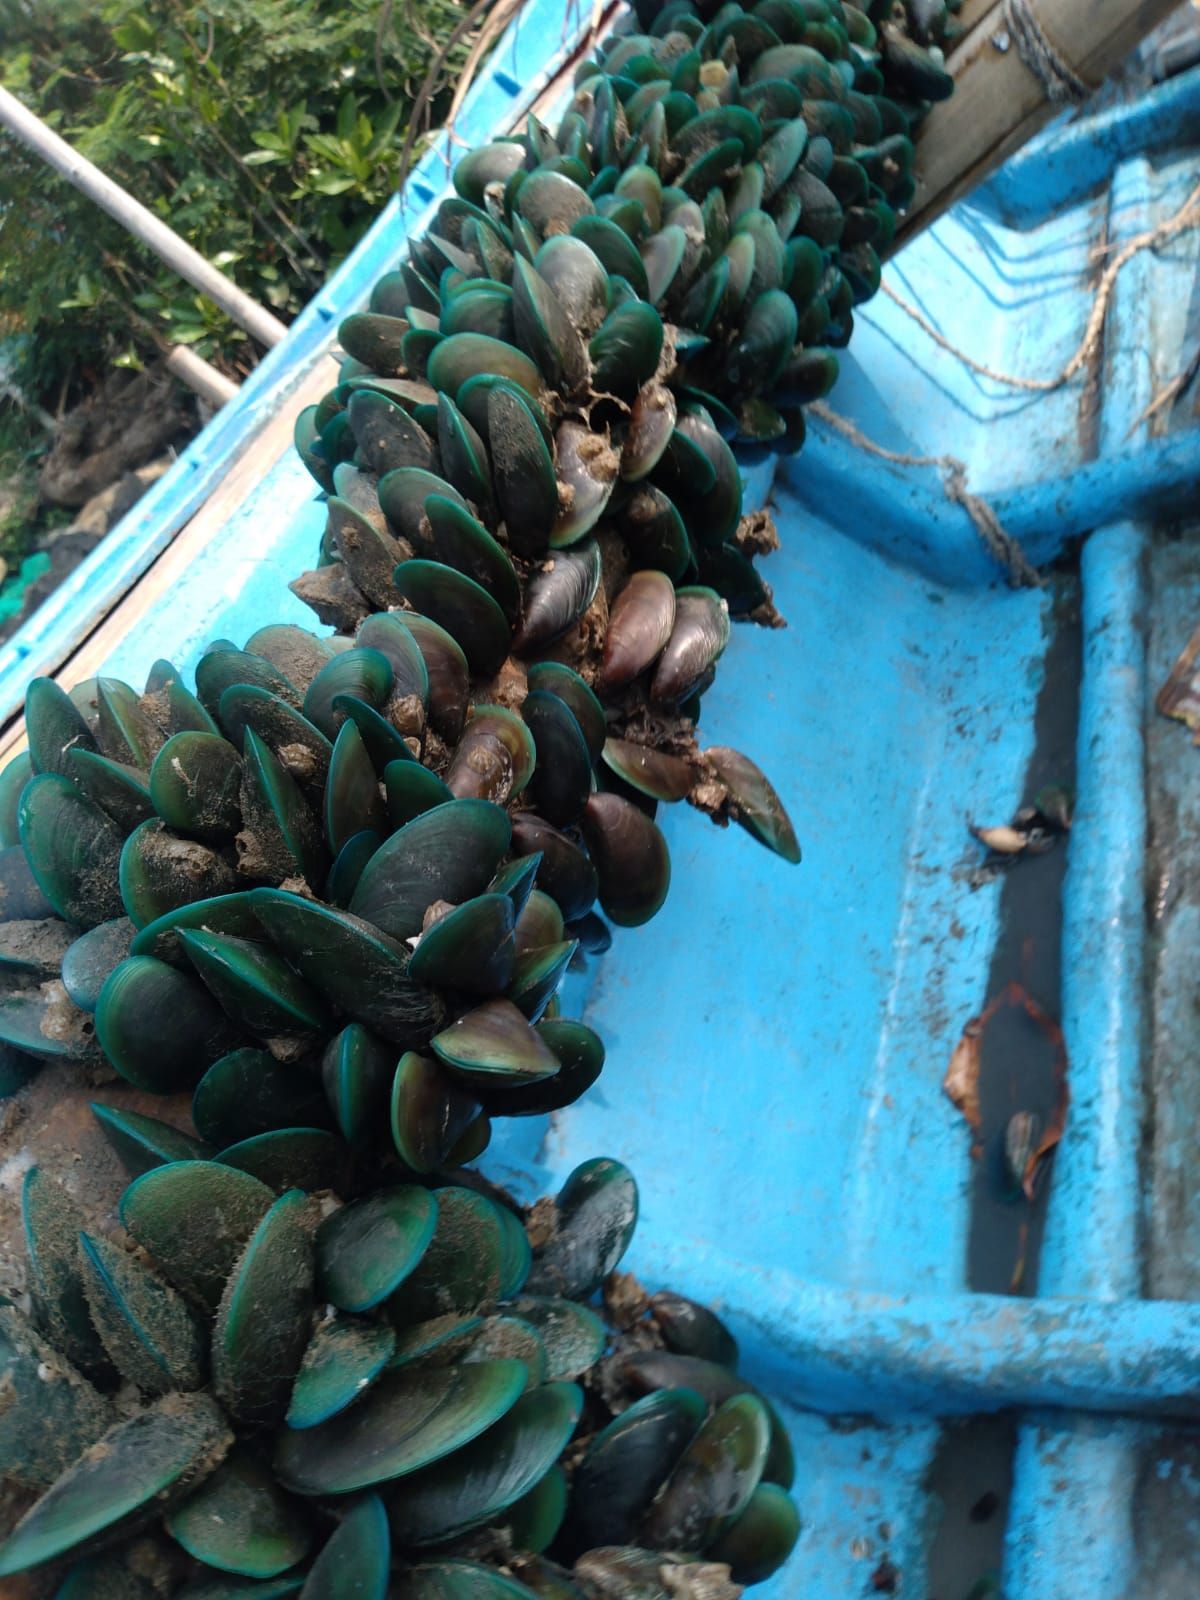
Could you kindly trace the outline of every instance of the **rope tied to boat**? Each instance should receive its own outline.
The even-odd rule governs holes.
[[[1155,249],[1181,234],[1200,226],[1200,186],[1199,182],[1175,212],[1154,227],[1140,232],[1126,242],[1104,269],[1098,282],[1083,336],[1075,352],[1060,372],[1051,378],[1030,378],[1003,372],[978,361],[952,343],[914,306],[885,281],[881,285],[882,291],[936,343],[972,371],[1015,389],[1044,393],[1052,392],[1063,386],[1090,361],[1099,345],[1110,302],[1120,271],[1132,258],[1145,249]]]
[[[1019,541],[1004,529],[993,509],[985,499],[969,490],[967,468],[961,459],[950,454],[920,455],[892,451],[872,441],[850,420],[833,411],[824,402],[816,402],[807,407],[810,413],[831,427],[859,449],[896,465],[911,467],[934,467],[941,472],[944,493],[949,500],[962,506],[974,525],[986,549],[1004,572],[1012,588],[1042,587],[1043,580],[1027,557]]]
[[[1004,0],[1003,11],[1004,21],[1022,62],[1039,82],[1047,99],[1054,104],[1079,104],[1091,94],[1091,87],[1080,77],[1047,37],[1028,0]]]

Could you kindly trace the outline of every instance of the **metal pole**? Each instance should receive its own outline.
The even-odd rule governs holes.
[[[175,345],[170,347],[165,367],[197,394],[218,407],[222,406],[237,394],[239,386],[221,373],[209,363],[185,346]]]
[[[286,335],[286,326],[241,290],[146,208],[71,147],[5,89],[0,86],[0,123],[92,200],[98,204],[177,273],[206,295],[258,342],[270,348]]]

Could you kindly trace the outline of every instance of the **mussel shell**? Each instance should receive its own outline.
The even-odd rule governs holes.
[[[19,809],[20,846],[8,852],[19,872],[5,874],[4,911],[10,917],[39,917],[54,912],[83,929],[122,915],[123,908],[116,875],[122,848],[122,834],[108,816],[78,791],[68,779],[53,771],[33,777],[23,789]],[[39,906],[32,882],[23,897],[16,892],[20,880],[28,880],[30,872],[45,900]]]
[[[506,989],[512,976],[515,949],[513,940],[514,906],[507,894],[486,893],[457,906],[423,932],[409,964],[411,976],[429,984],[480,995],[494,995]]]
[[[306,1195],[293,1188],[276,1199],[251,1236],[224,1289],[214,1325],[212,1339],[213,1394],[236,1420],[255,1426],[270,1426],[282,1421],[308,1340],[313,1307],[314,1271],[313,1247],[306,1221],[310,1204]]]
[[[207,1160],[211,1154],[209,1147],[165,1122],[133,1112],[93,1102],[90,1108],[107,1139],[128,1173],[135,1178],[155,1167],[175,1162]]]
[[[292,1392],[286,1419],[289,1428],[312,1427],[345,1408],[380,1374],[395,1349],[395,1332],[385,1323],[368,1323],[335,1316],[318,1327],[308,1345]],[[318,1558],[318,1567],[337,1537],[335,1533]],[[342,1526],[355,1523],[355,1511],[351,1511]],[[346,1560],[350,1553],[341,1549],[341,1559]]]
[[[583,735],[592,763],[599,757],[607,732],[605,713],[596,695],[581,676],[563,663],[549,661],[531,664],[526,672],[529,693],[544,693],[556,696],[570,709]]]
[[[155,807],[150,794],[146,774],[139,769],[83,749],[68,752],[67,761],[68,775],[82,793],[110,816],[122,831],[131,829],[154,814]]]
[[[279,883],[297,875],[312,883],[321,882],[327,858],[319,823],[294,780],[266,744],[249,727],[244,735],[242,795],[243,831],[238,837],[241,871],[247,876]]]
[[[130,946],[136,930],[127,918],[122,917],[98,925],[71,942],[62,957],[61,979],[68,996],[75,1005],[88,1012],[94,1012],[104,982],[117,965],[130,954]]]
[[[591,539],[574,549],[556,552],[548,563],[527,581],[524,598],[525,612],[521,626],[513,642],[514,652],[525,655],[561,637],[581,618],[592,604],[600,585],[602,562],[599,546]]]
[[[273,1203],[272,1190],[251,1175],[210,1160],[184,1160],[155,1167],[129,1185],[120,1200],[120,1220],[133,1239],[151,1254],[164,1276],[191,1301],[215,1312],[226,1284],[248,1240]]]
[[[499,383],[487,392],[488,433],[492,448],[494,488],[510,546],[523,556],[535,555],[545,549],[558,515],[558,493],[553,459],[541,429],[521,391]]]
[[[261,1133],[294,1126],[326,1126],[331,1118],[320,1087],[293,1066],[282,1066],[267,1051],[245,1048],[230,1052],[212,1064],[196,1086],[192,1101],[192,1121],[200,1137],[216,1148],[224,1148]]]
[[[388,817],[393,829],[399,829],[415,817],[455,798],[445,781],[430,769],[414,761],[393,761],[384,768],[384,778]]]
[[[173,828],[207,842],[226,842],[235,836],[241,821],[240,799],[241,763],[237,750],[228,740],[206,733],[186,732],[174,735],[161,747],[150,768],[149,793],[159,817]]]
[[[731,814],[737,822],[762,843],[789,862],[798,863],[801,858],[801,850],[788,815],[773,787],[754,763],[735,749],[717,746],[708,748],[703,754],[729,792]]]
[[[430,723],[441,736],[451,742],[457,740],[465,719],[470,693],[470,669],[464,652],[452,635],[432,619],[412,613],[405,613],[405,624],[415,639],[425,663],[429,680],[428,711]]]
[[[542,856],[537,879],[544,891],[556,902],[565,918],[571,919],[582,915],[590,909],[598,892],[598,879],[595,866],[584,851],[565,834],[531,812],[517,812],[512,821],[512,848],[516,855],[530,855],[536,852]]]
[[[293,780],[307,787],[319,788],[324,785],[332,752],[331,741],[295,708],[266,690],[250,685],[233,685],[223,692],[219,707],[221,726],[236,749],[244,750],[247,731],[252,731],[276,757]]]
[[[445,1016],[439,998],[409,976],[407,952],[390,938],[380,926],[285,891],[262,889],[252,892],[255,917],[301,974],[336,1006],[389,1040],[408,1048],[419,1047],[435,1032]],[[373,891],[366,881],[391,843],[390,839],[368,862],[351,903],[353,907],[361,894],[368,902]],[[460,850],[470,842],[456,829],[452,829],[448,849],[456,839]],[[434,848],[444,840],[444,829],[434,831]],[[427,891],[417,888],[412,897],[415,904]],[[419,929],[423,905],[415,923]],[[400,840],[406,829],[391,837]]]
[[[425,502],[425,512],[429,527],[432,552],[438,560],[471,578],[492,596],[511,620],[516,618],[520,607],[520,588],[516,573],[507,554],[481,523],[452,501],[437,495],[429,495]]]
[[[326,1045],[321,1061],[321,1080],[326,1104],[341,1135],[351,1145],[360,1146],[370,1144],[378,1134],[380,1113],[385,1103],[396,1051],[359,1022],[352,1022],[340,1030]],[[322,1127],[326,1120],[320,1116],[304,1119],[297,1116],[294,1121],[307,1120]]]
[[[638,1216],[638,1190],[632,1174],[620,1162],[607,1158],[595,1158],[580,1165],[571,1173],[556,1199],[557,1227],[550,1239],[538,1252],[527,1281],[528,1292],[586,1300],[619,1263],[631,1241]]]
[[[187,1553],[207,1566],[253,1578],[270,1578],[294,1566],[307,1555],[311,1539],[310,1521],[274,1481],[267,1466],[249,1446],[238,1446],[212,1475],[184,1501],[170,1510],[165,1519],[166,1530]]]
[[[500,1361],[445,1368],[403,1368],[378,1379],[360,1402],[312,1429],[285,1430],[278,1440],[274,1458],[275,1473],[286,1488],[307,1495],[343,1494],[405,1476],[458,1449],[496,1422],[518,1401],[527,1372],[520,1361]]]
[[[686,699],[724,651],[729,638],[730,626],[727,606],[714,591],[700,586],[677,590],[674,622],[670,637],[658,660],[650,688],[651,702],[662,705],[677,704]]]
[[[708,1559],[729,1564],[733,1582],[749,1585],[764,1581],[782,1566],[794,1548],[802,1528],[799,1514],[790,1496],[775,1483],[763,1482],[758,1484],[742,1512],[732,1523],[721,1529],[706,1551]]]
[[[437,452],[433,441],[404,407],[377,391],[361,390],[349,396],[347,412],[365,467],[380,476],[398,467],[415,466],[436,471]]]
[[[620,461],[606,433],[598,433],[576,422],[567,420],[559,426],[555,439],[556,471],[565,494],[560,489],[560,511],[550,536],[550,545],[556,549],[577,543],[599,520],[611,496],[617,480]]]
[[[193,1088],[207,1068],[240,1042],[228,1019],[201,983],[189,975],[149,956],[132,956],[113,970],[99,994],[95,1017],[96,1035],[110,1063],[134,1087],[160,1093]]]
[[[335,738],[345,717],[345,711],[335,709],[333,702],[341,696],[350,696],[378,709],[386,703],[393,689],[393,675],[389,660],[378,650],[357,646],[337,654],[313,679],[304,697],[303,713],[330,740]]]
[[[657,800],[673,802],[686,798],[696,781],[696,772],[687,760],[668,752],[620,739],[608,739],[604,745],[603,760],[608,767],[633,788]]]
[[[692,1440],[643,1521],[638,1540],[652,1548],[701,1553],[729,1520],[741,1516],[762,1474],[769,1448],[770,1424],[764,1405],[752,1394],[741,1394],[724,1401]]]
[[[581,825],[599,876],[599,898],[606,915],[619,926],[639,926],[654,916],[665,900],[670,884],[670,862],[666,842],[656,824],[633,804],[618,795],[600,791],[589,797]]]
[[[171,1395],[111,1428],[100,1441],[102,1448],[86,1452],[22,1518],[0,1551],[0,1575],[6,1576],[46,1562],[73,1549],[85,1550],[102,1535],[109,1542],[149,1519],[164,1502],[183,1495],[193,1482],[214,1469],[231,1445],[234,1437],[219,1407],[206,1394]]]
[[[432,1050],[445,1065],[470,1084],[501,1090],[510,1079],[515,1087],[556,1074],[560,1061],[519,1009],[508,999],[492,999],[464,1014],[430,1042]]]
[[[33,773],[57,773],[65,775],[67,754],[74,748],[97,752],[97,742],[87,722],[70,697],[54,680],[48,677],[34,677],[26,690],[25,713],[30,765]]]
[[[420,932],[426,907],[440,898],[455,905],[484,892],[511,838],[511,824],[501,808],[475,798],[449,802],[419,816],[390,837],[367,865],[351,903],[351,911],[393,937],[404,939]]]
[[[444,628],[460,646],[473,673],[483,677],[492,677],[508,656],[510,632],[503,610],[487,591],[465,574],[438,562],[419,559],[404,562],[396,569],[395,584],[401,596]]]
[[[564,1542],[575,1553],[607,1545],[625,1545],[633,1542],[652,1500],[669,1477],[705,1419],[708,1407],[699,1394],[688,1388],[663,1389],[636,1402],[592,1438],[576,1470]]]
[[[428,381],[435,389],[447,393],[457,401],[461,388],[472,378],[484,373],[502,376],[517,384],[536,402],[544,389],[541,376],[535,363],[513,346],[478,333],[460,333],[443,339],[434,351],[428,365]]]
[[[596,254],[579,239],[566,234],[549,237],[538,251],[533,263],[539,274],[549,286],[573,324],[586,336],[590,336],[603,319],[608,306],[608,273]]]
[[[643,386],[634,401],[621,452],[620,473],[622,480],[629,482],[639,481],[653,471],[669,442],[677,420],[676,402],[672,391],[663,384],[650,382]]]
[[[139,929],[188,903],[232,893],[236,888],[236,877],[226,858],[203,843],[177,835],[155,818],[138,826],[126,841],[119,857],[118,881],[125,912]]]
[[[521,716],[530,731],[536,750],[537,765],[534,770],[531,793],[538,812],[556,827],[564,827],[578,820],[590,792],[592,756],[580,725],[566,701],[554,694],[532,689],[521,705]]]
[[[479,1103],[440,1063],[428,1057],[408,1051],[401,1059],[395,1070],[391,1094],[391,1126],[393,1142],[400,1158],[412,1171],[422,1174],[431,1172],[444,1165],[467,1129],[479,1114]]]
[[[513,311],[517,342],[534,358],[550,386],[567,394],[574,394],[585,385],[588,374],[588,361],[583,342],[570,316],[550,285],[544,280],[533,265],[518,256],[514,261],[513,282]]]
[[[571,1383],[542,1384],[522,1397],[510,1411],[483,1435],[451,1458],[408,1476],[401,1489],[389,1498],[388,1508],[393,1537],[403,1545],[437,1544],[494,1520],[543,1479],[569,1441],[582,1411],[583,1392]]]
[[[676,597],[674,585],[664,573],[652,568],[632,573],[611,607],[598,683],[600,692],[610,694],[627,686],[653,663],[667,646],[675,623]]]
[[[343,1311],[364,1312],[385,1302],[417,1266],[434,1235],[438,1213],[436,1197],[429,1191],[411,1184],[377,1192],[336,1210],[320,1224],[315,1239],[318,1290],[323,1298]]]

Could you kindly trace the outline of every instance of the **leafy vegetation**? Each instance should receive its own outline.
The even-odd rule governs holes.
[[[396,184],[401,139],[416,89],[464,12],[450,0],[155,0],[0,0],[0,82],[254,296],[285,319],[295,313],[360,236]],[[23,334],[11,365],[25,394],[53,410],[85,393],[110,363],[138,366],[168,341],[190,345],[236,377],[254,364],[244,333],[13,140],[0,132],[0,341]],[[448,82],[466,55],[465,43],[447,61]]]

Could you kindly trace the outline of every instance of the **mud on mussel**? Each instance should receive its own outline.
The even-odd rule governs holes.
[[[736,1374],[737,1345],[713,1313],[670,1292],[649,1298],[615,1272],[634,1232],[639,1200],[631,1173],[612,1159],[589,1160],[527,1213],[485,1186],[397,1184],[347,1202],[261,1179],[227,1161],[161,1159],[151,1166],[135,1151],[135,1177],[120,1199],[119,1222],[82,1211],[53,1177],[35,1167],[26,1174],[22,1201],[31,1315],[0,1307],[0,1365],[10,1402],[0,1414],[0,1456],[8,1486],[34,1501],[0,1548],[0,1576],[49,1567],[62,1600],[301,1595],[306,1600],[495,1600],[523,1596],[662,1600],[682,1592],[732,1598],[784,1561],[798,1534],[788,1439],[769,1403]],[[605,1288],[604,1309],[621,1303],[620,1326],[613,1329],[589,1303]]]

